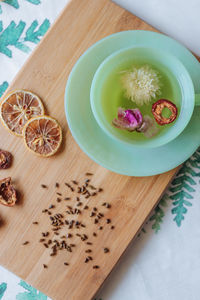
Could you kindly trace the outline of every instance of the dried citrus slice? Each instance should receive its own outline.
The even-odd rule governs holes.
[[[8,129],[15,135],[22,136],[22,131],[24,126],[29,119],[35,116],[42,115],[44,114],[44,108],[40,98],[31,92],[23,90],[15,90],[6,96],[2,101],[0,105],[0,117],[3,123],[6,127]]]
[[[29,120],[25,125],[23,131],[23,135],[25,143],[29,150],[40,156],[47,157],[52,155],[56,153],[58,149],[61,144],[62,138],[62,132],[61,128],[59,124],[54,118],[44,115],[42,116],[35,117]]]

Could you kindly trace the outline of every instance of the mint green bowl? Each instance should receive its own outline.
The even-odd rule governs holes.
[[[182,63],[174,56],[168,53],[166,53],[155,48],[145,47],[131,47],[115,52],[108,57],[101,63],[96,72],[93,79],[90,92],[90,101],[93,114],[98,124],[106,134],[120,143],[124,143],[130,146],[146,148],[152,148],[161,146],[175,139],[184,129],[187,125],[192,115],[195,103],[195,95],[193,83],[188,72]],[[181,93],[180,102],[180,110],[177,118],[173,124],[165,125],[164,129],[154,137],[150,139],[146,138],[140,140],[134,139],[133,133],[129,132],[124,133],[124,130],[116,128],[112,125],[112,120],[107,117],[103,108],[103,88],[110,75],[117,70],[118,66],[126,64],[126,62],[132,59],[137,63],[144,62],[151,65],[157,69],[160,70],[172,77],[171,82],[175,77]],[[105,108],[112,111],[110,115],[117,116],[117,102],[119,102],[119,94],[118,97],[116,95],[116,103],[107,104]],[[135,107],[133,102],[133,106],[128,108],[133,108]],[[149,115],[153,117],[150,110]],[[140,135],[142,134],[136,133],[136,134]]]
[[[165,35],[150,31],[130,30],[113,34],[99,41],[90,47],[79,59],[74,66],[67,81],[65,95],[65,110],[68,127],[80,148],[95,162],[105,168],[117,173],[129,176],[151,176],[166,172],[176,167],[181,164],[193,154],[200,144],[199,123],[200,107],[195,107],[192,117],[188,125],[178,137],[167,144],[157,148],[141,148],[129,146],[127,143],[120,143],[106,134],[97,123],[92,112],[90,102],[90,93],[92,81],[97,70],[100,65],[107,57],[115,52],[126,48],[141,47],[151,47],[177,57],[183,64],[189,73],[192,79],[196,93],[200,93],[200,65],[198,61],[187,48]],[[170,176],[169,172],[166,176]]]

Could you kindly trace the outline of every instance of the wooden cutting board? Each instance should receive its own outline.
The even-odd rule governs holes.
[[[115,32],[131,29],[156,30],[128,12],[107,0],[72,0],[55,23],[12,83],[9,89],[22,88],[33,91],[42,98],[49,114],[58,119],[63,128],[64,140],[62,149],[55,157],[44,159],[33,155],[25,149],[22,139],[11,135],[1,124],[0,129],[0,148],[10,150],[14,156],[14,161],[11,169],[0,171],[1,178],[11,175],[21,195],[19,203],[13,208],[0,207],[0,215],[2,220],[0,228],[0,264],[14,273],[55,300],[87,300],[92,298],[113,268],[152,210],[175,173],[176,169],[162,175],[144,178],[138,178],[122,176],[111,172],[96,164],[81,151],[73,139],[67,125],[64,112],[64,93],[67,77],[77,59],[87,48],[100,39]],[[70,242],[76,244],[72,254],[62,250],[56,257],[49,257],[49,250],[38,242],[42,231],[49,231],[49,219],[41,211],[52,203],[56,203],[56,211],[66,210],[66,201],[56,202],[55,182],[59,182],[61,186],[59,190],[65,197],[70,194],[64,182],[74,179],[81,181],[85,178],[85,171],[94,173],[92,181],[94,185],[103,187],[104,191],[97,196],[83,201],[88,203],[90,210],[94,205],[105,215],[101,223],[104,230],[99,230],[98,225],[94,225],[88,211],[83,213],[77,218],[88,226],[82,230],[89,237],[88,241],[92,242],[92,262],[84,263],[86,255],[85,250],[89,248],[74,235]],[[110,230],[111,224],[105,224],[105,218],[110,218],[116,229]],[[110,210],[100,205],[105,201],[111,204]],[[110,249],[110,253],[104,254],[103,250],[105,246]],[[41,183],[48,185],[48,189],[41,189]],[[100,269],[94,270],[92,265],[99,265]],[[30,241],[28,245],[22,246],[23,241]],[[93,237],[93,231],[98,233],[98,237]],[[69,266],[64,266],[63,261],[69,262]],[[39,225],[33,225],[32,221],[38,221]],[[48,268],[44,269],[42,264],[47,264]],[[76,202],[71,201],[72,205]]]

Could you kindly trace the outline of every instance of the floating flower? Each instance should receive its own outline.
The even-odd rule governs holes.
[[[137,129],[137,132],[140,132],[144,134],[147,138],[151,138],[157,134],[159,130],[158,127],[157,127],[155,122],[150,116],[146,115],[143,118],[143,122],[140,128]]]
[[[148,104],[149,102],[157,96],[161,94],[161,87],[160,76],[159,72],[155,70],[148,65],[144,65],[144,66],[138,68],[134,67],[132,70],[128,71],[124,71],[122,72],[123,74],[121,78],[122,85],[125,92],[126,97],[133,101],[134,102],[138,105]]]
[[[118,128],[123,129],[125,129],[129,131],[133,131],[137,128],[138,128],[142,125],[142,121],[143,121],[142,115],[139,109],[129,109],[125,110],[121,108],[118,108],[118,118],[113,120],[113,125]]]
[[[135,131],[143,133],[146,137],[150,138],[154,136],[158,133],[158,129],[155,122],[151,117],[147,115],[143,117],[139,109],[129,109],[125,110],[121,108],[118,108],[118,118],[115,118],[112,123],[117,128],[130,131]]]

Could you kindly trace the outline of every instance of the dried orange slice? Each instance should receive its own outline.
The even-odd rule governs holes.
[[[44,108],[40,98],[31,92],[23,90],[15,90],[6,96],[2,101],[0,105],[0,117],[2,121],[6,128],[14,134],[22,137],[22,131],[24,126],[29,119],[35,116],[42,115],[44,114]]]
[[[62,132],[61,128],[59,124],[54,118],[45,115],[41,116],[35,117],[29,120],[25,125],[23,131],[23,135],[25,143],[29,150],[40,156],[47,157],[52,155],[56,153],[61,144],[62,140]]]

